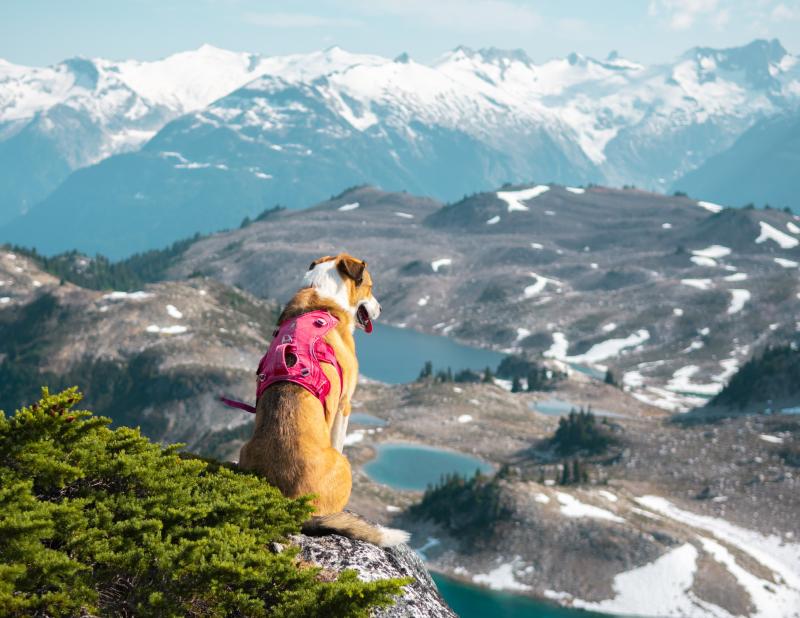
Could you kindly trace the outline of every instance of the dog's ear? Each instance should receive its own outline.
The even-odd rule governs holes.
[[[363,276],[366,266],[366,262],[361,261],[349,256],[344,256],[337,261],[337,269],[343,277],[348,277],[354,280],[357,286],[360,286],[363,280]]]
[[[309,271],[314,269],[318,264],[335,259],[335,257],[333,256],[324,256],[322,257],[317,259],[312,262],[309,267]]]

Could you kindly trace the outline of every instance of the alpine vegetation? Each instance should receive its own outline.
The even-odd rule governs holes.
[[[335,616],[368,616],[371,608],[390,605],[408,580],[388,579],[362,583],[351,569],[336,575],[299,560],[297,549],[287,546],[279,550],[276,543],[297,532],[312,510],[307,499],[291,500],[256,476],[237,472],[236,468],[178,453],[178,446],[161,448],[130,428],[109,429],[110,420],[72,407],[82,398],[75,387],[53,396],[44,387],[41,400],[8,418],[0,411],[0,616],[152,615],[167,616]]]

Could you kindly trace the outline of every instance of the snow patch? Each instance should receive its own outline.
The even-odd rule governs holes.
[[[712,202],[704,201],[698,201],[697,204],[700,207],[709,211],[713,213],[717,213],[721,211],[724,207],[718,204]]]
[[[614,598],[598,602],[574,601],[575,606],[604,612],[626,614],[640,614],[644,612],[653,616],[671,616],[681,617],[698,615],[697,607],[693,601],[690,591],[697,568],[698,551],[691,543],[686,543],[666,553],[651,563],[616,575],[613,582]]]
[[[690,259],[692,262],[700,266],[711,267],[717,267],[717,262],[713,259],[709,258],[700,256],[692,256]]]
[[[537,503],[546,504],[550,503],[550,498],[545,494],[541,493],[537,493],[534,499]]]
[[[784,268],[796,268],[800,265],[798,262],[778,257],[773,258],[774,262]]]
[[[696,288],[701,290],[705,290],[709,289],[713,287],[713,283],[711,279],[705,278],[703,279],[681,279],[680,282],[681,284]]]
[[[751,291],[744,289],[731,289],[730,292],[732,297],[727,312],[730,315],[740,312],[751,297]]]
[[[783,444],[783,438],[766,434],[760,434],[759,437],[763,441],[775,444]]]
[[[606,490],[598,490],[598,492],[597,493],[609,501],[613,503],[617,502],[618,500],[617,496],[610,492]]]
[[[787,222],[786,225],[787,229],[794,234],[800,234],[800,229],[797,225],[792,222]]]
[[[181,325],[176,325],[164,327],[160,327],[154,324],[150,324],[152,325],[147,326],[146,331],[150,333],[165,334],[180,334],[188,332],[188,327]]]
[[[166,310],[169,316],[174,318],[179,319],[183,318],[183,313],[177,309],[173,304],[166,305]]]
[[[722,388],[722,384],[716,383],[700,384],[692,383],[691,378],[701,369],[696,365],[689,365],[680,368],[673,373],[672,377],[666,386],[667,390],[679,393],[686,393],[703,396],[712,396],[717,394]]]
[[[339,211],[349,211],[357,209],[360,205],[359,202],[355,202],[351,203],[345,204],[338,208]]]
[[[561,506],[560,510],[563,515],[576,518],[585,517],[602,519],[620,523],[624,522],[625,520],[605,509],[586,504],[581,502],[571,495],[563,492],[557,492],[556,497]]]
[[[413,214],[397,211],[398,212],[394,212],[394,215],[401,218],[409,219],[413,219],[414,215]]]
[[[691,251],[693,255],[715,259],[725,257],[731,254],[731,249],[721,245],[712,245],[704,249],[696,250]]]
[[[467,414],[464,414],[457,417],[457,422],[462,423],[467,423],[472,422],[473,418],[472,416]]]
[[[566,191],[567,191],[574,194],[581,194],[585,193],[585,189],[583,188],[569,187],[565,187]]]
[[[484,585],[493,590],[527,591],[531,590],[531,586],[518,582],[515,577],[515,563],[506,563],[492,570],[485,574],[477,574],[473,576],[473,582]]]
[[[713,534],[717,540],[749,556],[774,574],[774,581],[761,580],[740,567],[728,551],[715,541],[703,543],[705,549],[728,569],[750,595],[759,616],[772,618],[796,616],[796,610],[800,605],[800,571],[797,567],[800,562],[800,545],[785,542],[780,536],[774,535],[767,536],[732,524],[723,519],[700,515],[680,509],[663,497],[649,495],[634,499],[637,503],[664,516],[697,529]]]
[[[101,298],[114,301],[119,300],[131,300],[138,301],[147,299],[152,297],[153,294],[142,291],[131,292],[117,291],[113,291],[113,292],[106,294]]]
[[[537,295],[545,289],[547,283],[556,282],[555,280],[539,275],[533,271],[528,274],[536,280],[534,284],[525,287],[523,292],[525,298],[530,298]]]
[[[778,244],[783,249],[792,249],[800,244],[800,240],[797,239],[783,232],[764,222],[759,222],[761,231],[760,234],[755,241],[758,244],[771,240]]]
[[[501,216],[497,215],[493,217],[492,217],[486,221],[487,226],[488,225],[492,225],[496,224],[500,221],[500,217]]]
[[[431,262],[431,267],[434,272],[438,272],[442,266],[449,266],[453,263],[451,258],[441,258]]]
[[[566,358],[569,344],[565,335],[559,331],[552,333],[553,342],[550,348],[542,354],[543,356],[549,358],[562,359]]]
[[[650,334],[648,330],[644,329],[640,329],[627,337],[610,339],[594,345],[584,354],[568,357],[566,360],[577,363],[596,363],[611,357],[616,357],[625,349],[639,345],[650,339]]]
[[[508,205],[508,212],[519,211],[526,211],[530,209],[521,202],[531,200],[548,191],[550,187],[546,185],[538,185],[529,189],[514,191],[502,191],[496,193],[497,197]]]
[[[743,281],[748,279],[748,275],[745,273],[738,272],[731,275],[724,277],[724,281],[729,282],[738,282]]]

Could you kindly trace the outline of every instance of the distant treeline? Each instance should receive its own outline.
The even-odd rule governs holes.
[[[162,249],[155,249],[133,255],[120,261],[114,262],[102,255],[91,257],[73,250],[50,257],[39,254],[35,248],[12,246],[10,250],[33,260],[43,270],[65,282],[69,282],[87,289],[131,291],[141,288],[144,284],[161,281],[167,278],[167,272],[193,244],[209,236],[198,233],[191,237],[177,241]],[[256,222],[263,221],[286,209],[278,204],[264,211],[252,219],[246,217],[241,224],[241,228],[245,228]]]
[[[64,281],[89,289],[130,291],[141,288],[144,284],[163,280],[166,276],[166,272],[191,245],[202,237],[198,234],[190,238],[178,241],[164,249],[152,250],[137,254],[118,262],[113,262],[104,256],[98,255],[92,258],[76,251],[70,251],[49,257],[39,254],[35,249],[13,246],[11,250],[32,260],[44,271]]]
[[[566,374],[546,367],[536,362],[517,356],[512,355],[504,357],[494,372],[488,365],[482,372],[469,369],[464,369],[454,372],[451,367],[435,370],[432,361],[426,361],[418,377],[418,381],[432,381],[442,383],[493,383],[495,377],[512,381],[512,392],[551,390],[557,382],[565,378]],[[525,389],[521,382],[525,379]]]

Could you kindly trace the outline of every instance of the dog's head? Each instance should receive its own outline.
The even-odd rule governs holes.
[[[314,288],[320,296],[331,299],[350,313],[354,318],[355,324],[369,333],[373,331],[372,320],[380,316],[381,306],[372,294],[372,279],[367,269],[366,262],[343,253],[336,256],[325,256],[312,262],[304,278],[305,285]]]

